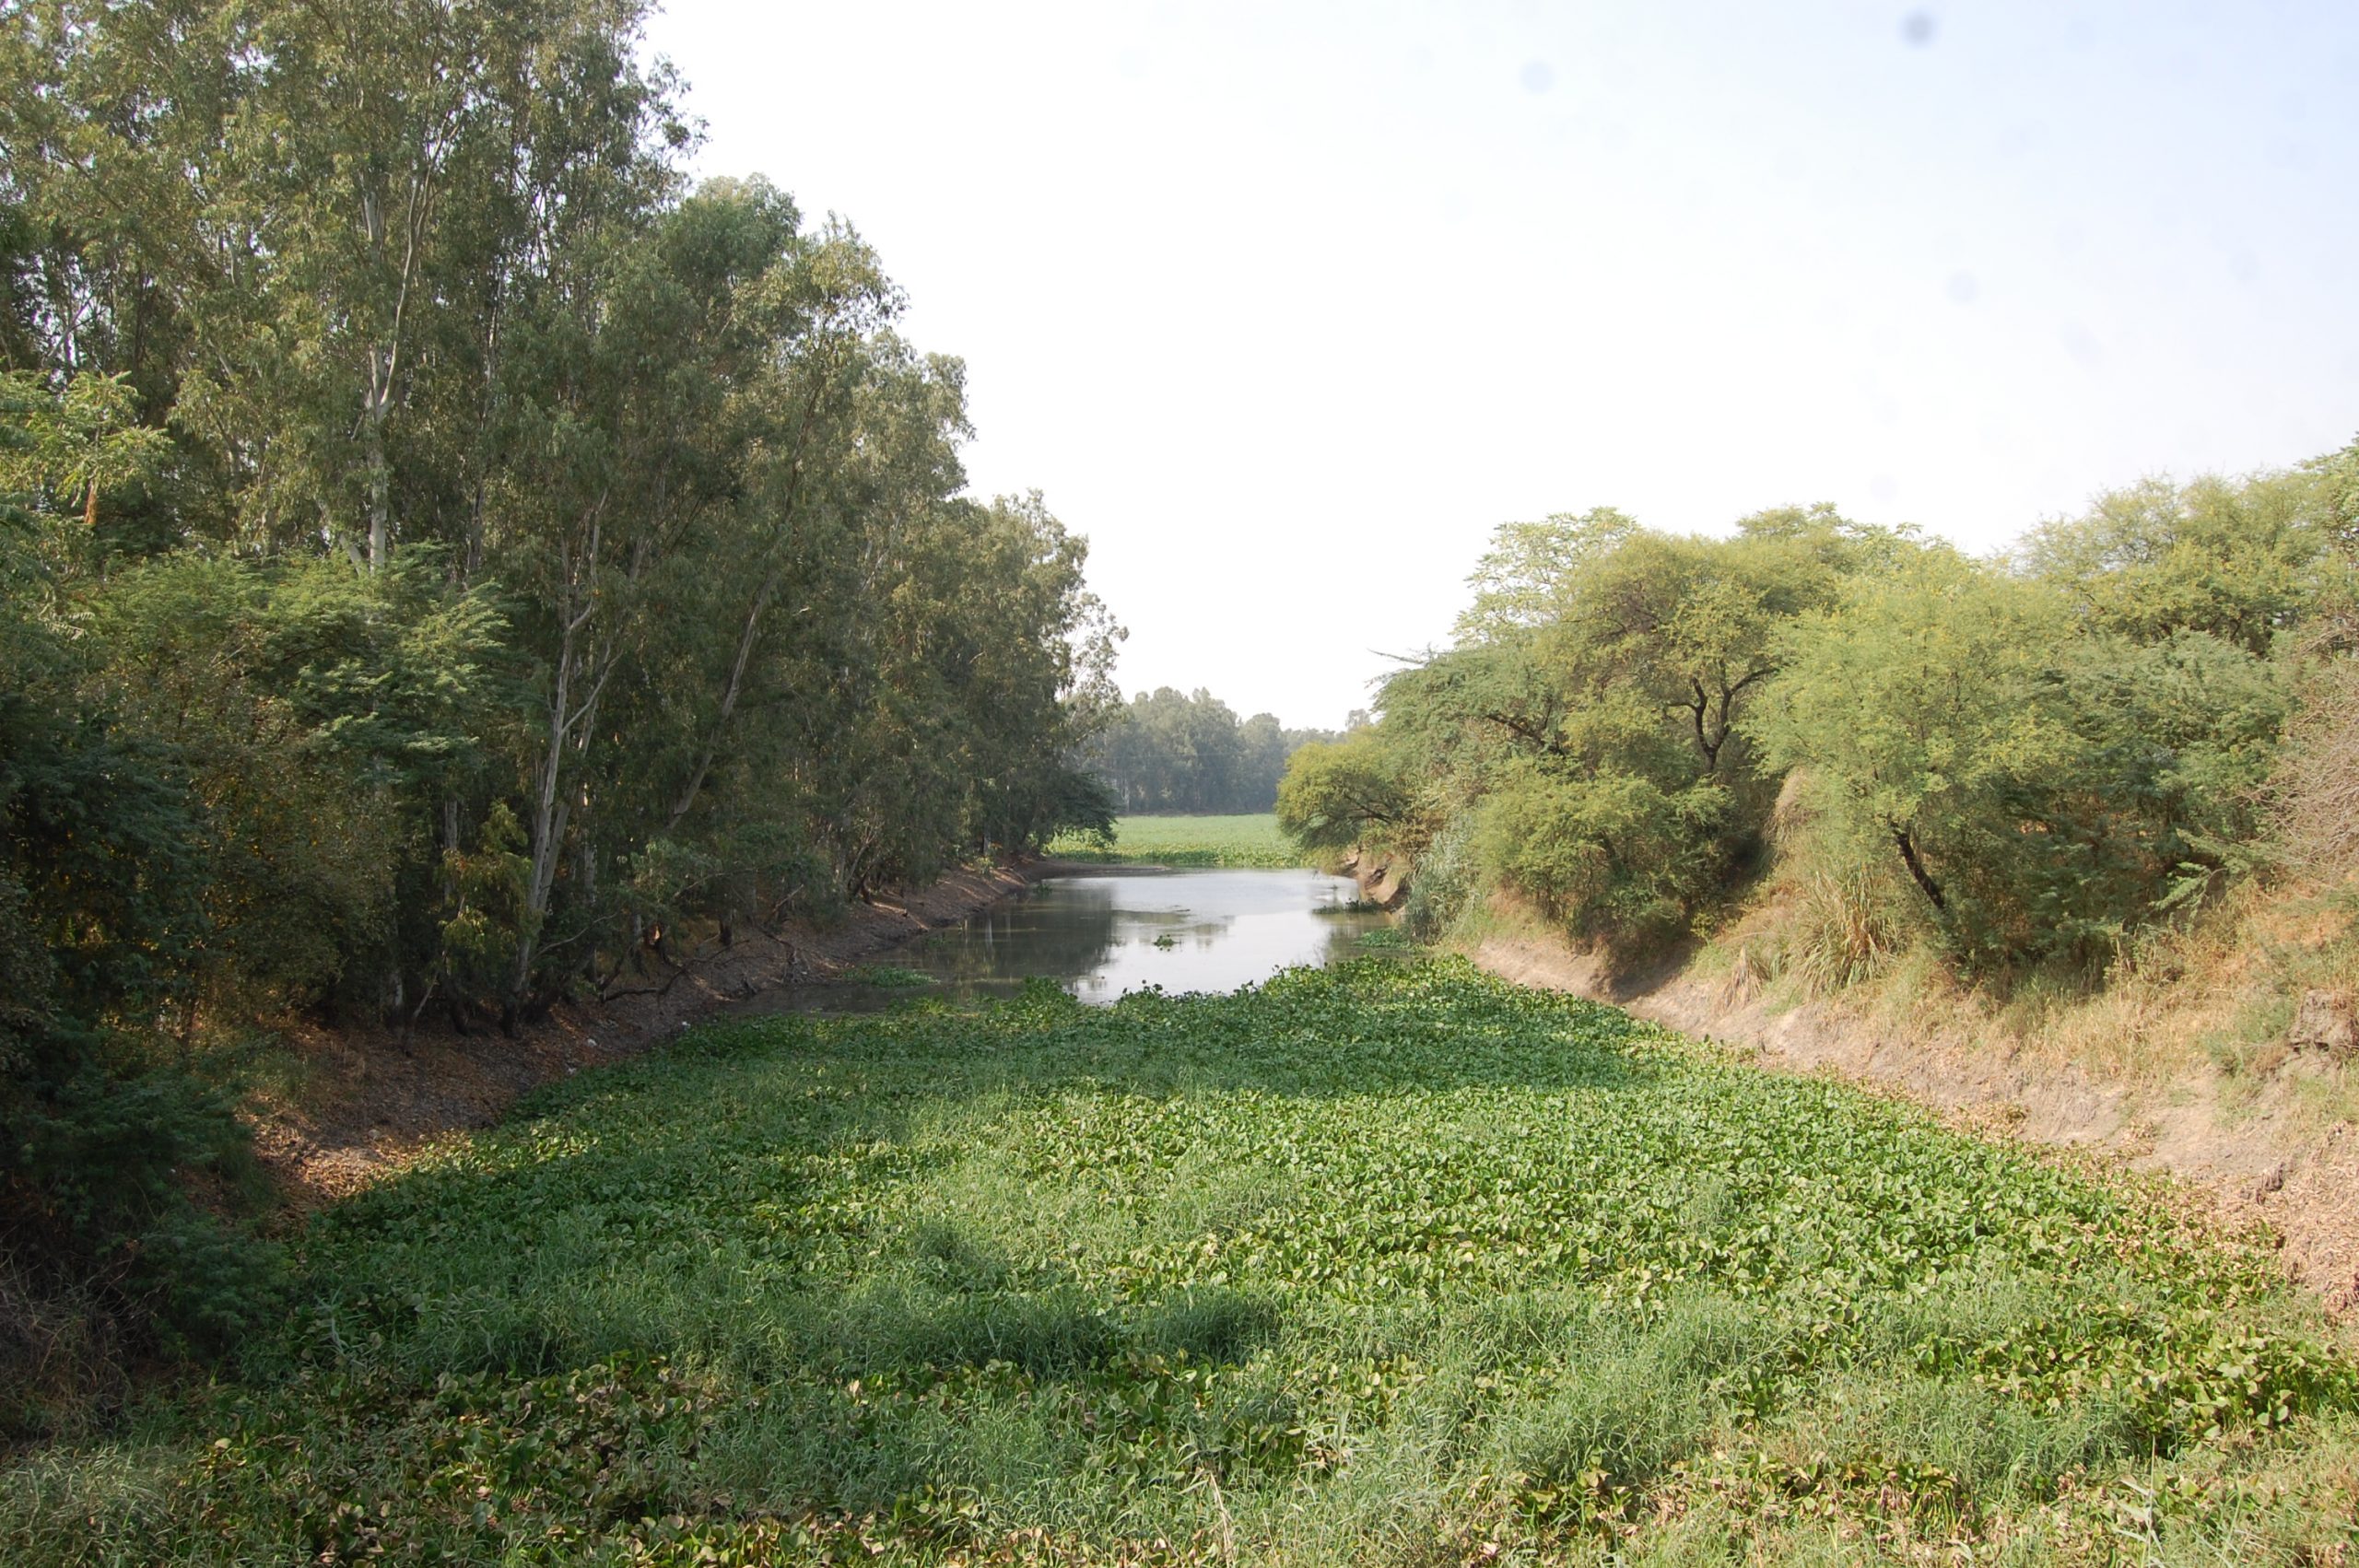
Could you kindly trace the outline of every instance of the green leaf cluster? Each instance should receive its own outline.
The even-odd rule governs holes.
[[[2289,767],[2283,739],[2298,723],[2338,759],[2333,723],[2302,717],[2342,691],[2353,570],[2345,453],[2284,474],[2140,484],[2033,532],[2012,557],[1979,560],[1907,530],[1860,528],[1825,506],[1759,512],[1712,538],[1654,533],[1611,509],[1503,527],[1477,571],[1457,643],[1399,672],[1383,685],[1380,722],[1341,747],[1306,749],[1281,787],[1281,819],[1309,846],[1367,843],[1428,864],[1445,885],[1420,919],[1437,931],[1490,887],[1508,887],[1578,934],[1626,951],[1708,926],[1771,867],[1786,866],[1813,930],[1801,967],[1857,978],[1908,940],[1925,939],[1960,969],[1988,975],[2043,963],[2102,966],[2139,930],[2272,863],[2271,805],[2307,840],[2330,842],[2343,762]]]
[[[1362,1562],[1405,1550],[1589,1561],[1677,1542],[1698,1513],[1776,1557],[1781,1520],[2064,1562],[2123,1504],[2165,1498],[2154,1525],[2186,1552],[2290,1550],[2314,1538],[2253,1509],[2280,1467],[2337,1463],[2359,1402],[2359,1373],[2261,1247],[2196,1235],[2160,1192],[2103,1185],[1831,1082],[1767,1074],[1593,1004],[1510,986],[1451,962],[1292,972],[1234,997],[1133,996],[1095,1010],[1045,988],[979,1013],[740,1020],[695,1032],[664,1054],[547,1090],[527,1114],[320,1218],[302,1241],[296,1311],[238,1379],[154,1414],[143,1474],[121,1478],[100,1449],[0,1482],[0,1546],[29,1563],[84,1554],[233,1561],[374,1551],[390,1558],[752,1561],[789,1541],[816,1560],[972,1560],[1131,1561],[1159,1539],[1172,1562]]]
[[[644,52],[639,0],[423,1],[56,0],[0,16],[0,777],[8,965],[26,973],[0,1065],[10,1130],[65,1115],[66,1084],[147,1082],[136,1062],[185,1059],[216,1078],[254,1025],[307,1014],[372,1026],[517,1024],[565,997],[662,983],[688,957],[795,911],[814,912],[1110,818],[1105,792],[1077,758],[1110,710],[1114,625],[1085,583],[1086,545],[1035,496],[967,495],[965,368],[902,336],[903,297],[860,234],[757,177],[691,182],[679,84]],[[100,1143],[11,1138],[10,1174],[53,1206]],[[6,1245],[89,1261],[61,1222]],[[211,1164],[156,1149],[204,1197]]]
[[[1127,708],[1111,716],[1085,754],[1088,766],[1108,783],[1118,813],[1130,816],[1172,813],[1223,815],[1254,814],[1271,810],[1289,757],[1305,745],[1339,738],[1331,731],[1285,729],[1273,715],[1260,712],[1243,720],[1204,688],[1187,694],[1164,687],[1137,694]]]

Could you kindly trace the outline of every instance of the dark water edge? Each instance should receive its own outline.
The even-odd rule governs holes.
[[[1015,994],[1032,977],[1050,979],[1086,1003],[1109,1004],[1126,992],[1155,985],[1168,992],[1228,992],[1297,965],[1323,965],[1372,951],[1363,937],[1391,923],[1382,912],[1349,907],[1359,893],[1352,880],[1309,870],[1171,870],[1125,867],[1080,870],[1044,878],[1023,892],[963,920],[878,955],[868,970],[888,967],[926,977],[923,984],[874,984],[848,981],[781,988],[748,1000],[733,1012],[874,1012],[915,995],[968,1000]]]

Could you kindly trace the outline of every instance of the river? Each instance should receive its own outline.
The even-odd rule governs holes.
[[[910,994],[972,998],[1013,994],[1030,977],[1050,978],[1086,1003],[1109,1003],[1129,991],[1156,985],[1168,992],[1235,990],[1292,966],[1324,965],[1373,950],[1364,934],[1391,923],[1381,912],[1352,907],[1359,890],[1352,881],[1308,870],[1173,870],[1123,866],[1052,875],[992,907],[880,955],[878,964],[923,975],[934,983],[923,987],[837,984],[783,988],[743,1003],[743,1011],[865,1011]]]

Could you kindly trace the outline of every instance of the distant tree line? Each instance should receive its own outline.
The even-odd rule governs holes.
[[[1414,863],[1412,918],[1438,931],[1503,886],[1580,936],[1628,949],[1716,928],[1758,892],[1786,910],[1766,961],[1828,986],[1860,980],[1915,947],[1978,982],[2055,969],[2097,973],[2136,950],[2141,933],[2240,883],[2297,860],[2345,883],[2359,868],[2359,838],[2348,827],[2359,716],[2359,445],[2289,470],[2240,480],[2152,481],[2101,497],[2084,516],[2043,524],[2007,555],[1983,559],[1910,530],[1859,525],[1826,507],[1763,511],[1719,538],[1660,533],[1608,509],[1499,529],[1451,645],[1387,680],[1378,725],[1297,755],[1280,792],[1282,823],[1309,843],[1382,845]]]
[[[213,1062],[252,1020],[306,1011],[373,1024],[518,1022],[560,998],[659,981],[685,944],[929,875],[965,855],[1107,820],[1104,790],[1069,762],[1110,707],[1111,626],[1083,581],[1084,546],[1034,497],[982,502],[965,497],[963,367],[899,335],[903,299],[861,238],[757,179],[687,183],[688,129],[668,77],[641,66],[634,1],[57,0],[0,16],[0,1270],[55,1266],[192,1340],[224,1338],[254,1303],[243,1248],[189,1194],[240,1159]]]
[[[1168,686],[1140,694],[1109,720],[1085,754],[1086,766],[1107,784],[1118,810],[1124,813],[1248,813],[1272,811],[1288,758],[1305,744],[1338,739],[1335,731],[1284,728],[1273,715],[1261,712],[1240,722],[1234,710],[1202,687],[1186,696]]]

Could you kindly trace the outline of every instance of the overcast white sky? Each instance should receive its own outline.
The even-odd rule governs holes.
[[[1911,521],[1982,548],[2141,474],[2277,467],[2341,445],[2359,430],[2359,4],[760,4],[672,0],[648,41],[679,67],[708,130],[700,172],[769,174],[806,209],[851,218],[909,292],[911,339],[968,360],[978,493],[1034,488],[1091,544],[1091,580],[1128,628],[1124,687],[1198,686],[1293,724],[1337,724],[1393,653],[1442,641],[1494,524],[1611,503],[1660,528],[1708,531],[1766,505],[1830,499],[1863,521]]]

